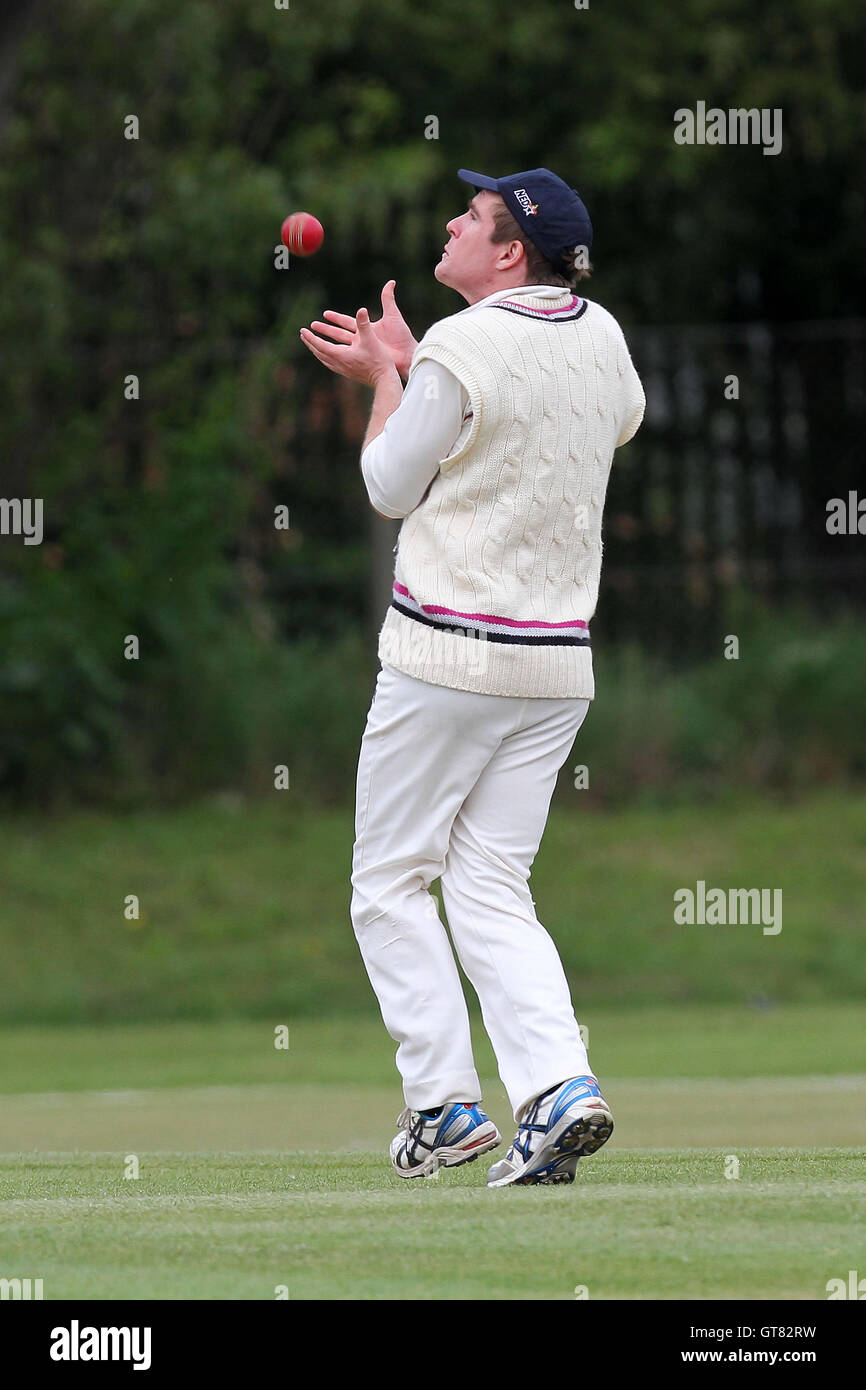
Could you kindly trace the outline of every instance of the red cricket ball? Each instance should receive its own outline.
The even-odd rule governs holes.
[[[288,216],[282,224],[281,239],[291,254],[301,257],[311,256],[321,247],[324,237],[324,230],[321,223],[312,215],[304,212],[297,212]]]

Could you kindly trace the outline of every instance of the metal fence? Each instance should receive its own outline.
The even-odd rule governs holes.
[[[862,465],[866,402],[864,366],[865,321],[645,329],[630,335],[631,350],[648,395],[645,422],[635,441],[615,457],[605,509],[602,587],[594,630],[603,640],[646,637],[670,655],[696,653],[716,642],[726,595],[733,587],[775,603],[796,600],[822,613],[843,602],[862,604],[866,594],[866,536],[828,532],[828,500],[866,490]]]
[[[819,616],[866,600],[866,535],[828,532],[828,501],[858,491],[866,499],[862,444],[866,430],[866,320],[774,325],[761,324],[647,328],[629,333],[630,348],[648,397],[645,421],[634,442],[615,455],[604,515],[604,557],[600,596],[592,633],[602,642],[642,640],[670,658],[689,658],[717,648],[728,597],[733,590],[773,604],[798,601]],[[375,617],[387,606],[397,526],[376,521],[372,580]]]

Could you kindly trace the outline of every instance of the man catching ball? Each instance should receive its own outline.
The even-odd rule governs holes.
[[[383,317],[374,325],[364,308],[354,317],[329,311],[300,336],[326,367],[376,389],[360,463],[371,504],[383,516],[401,519],[392,601],[379,636],[380,669],[359,755],[350,914],[365,965],[397,1052],[406,1106],[389,1154],[396,1173],[408,1179],[472,1160],[501,1142],[484,1110],[455,954],[476,991],[518,1129],[508,1154],[489,1170],[488,1186],[572,1182],[579,1157],[595,1152],[613,1132],[613,1118],[590,1067],[557,949],[537,917],[528,884],[558,775],[595,694],[589,628],[597,603],[602,555],[602,513],[614,450],[632,438],[644,417],[644,394],[619,325],[605,309],[573,292],[587,270],[593,228],[577,191],[543,167],[498,179],[460,169],[458,176],[475,190],[466,213],[446,224],[450,239],[433,273],[469,306],[434,324],[417,344],[395,304],[393,280],[382,291]],[[451,941],[428,889],[439,878]]]

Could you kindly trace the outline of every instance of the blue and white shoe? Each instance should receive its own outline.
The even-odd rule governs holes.
[[[396,1135],[390,1146],[390,1157],[395,1170],[402,1178],[431,1177],[441,1166],[448,1167],[474,1161],[477,1157],[499,1145],[502,1136],[477,1103],[455,1103],[441,1107],[437,1112],[420,1112],[407,1107],[396,1120],[402,1131]]]
[[[586,1076],[568,1080],[538,1097],[519,1126],[517,1134],[505,1158],[492,1166],[488,1174],[487,1186],[498,1187],[514,1184],[573,1183],[578,1159],[594,1152],[608,1140],[613,1130],[613,1117],[594,1077]]]

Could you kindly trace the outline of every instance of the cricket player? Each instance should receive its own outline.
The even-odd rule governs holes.
[[[537,917],[528,882],[558,775],[595,694],[589,628],[597,603],[602,555],[602,513],[614,451],[633,437],[643,417],[645,398],[620,327],[606,309],[574,292],[587,270],[593,228],[579,193],[543,167],[500,178],[459,170],[473,192],[466,212],[452,220],[435,276],[469,306],[434,324],[417,344],[396,305],[393,280],[382,289],[382,319],[327,311],[300,338],[324,366],[375,388],[360,464],[371,504],[384,517],[401,518],[392,597],[379,637],[380,668],[359,756],[350,915],[365,965],[396,1050],[406,1104],[389,1155],[398,1175],[411,1179],[475,1159],[502,1141],[483,1109],[456,956],[477,995],[518,1129],[512,1145],[488,1173],[488,1186],[573,1182],[578,1158],[595,1152],[613,1132],[613,1117],[592,1072],[556,946]],[[439,878],[450,938],[429,889]]]

